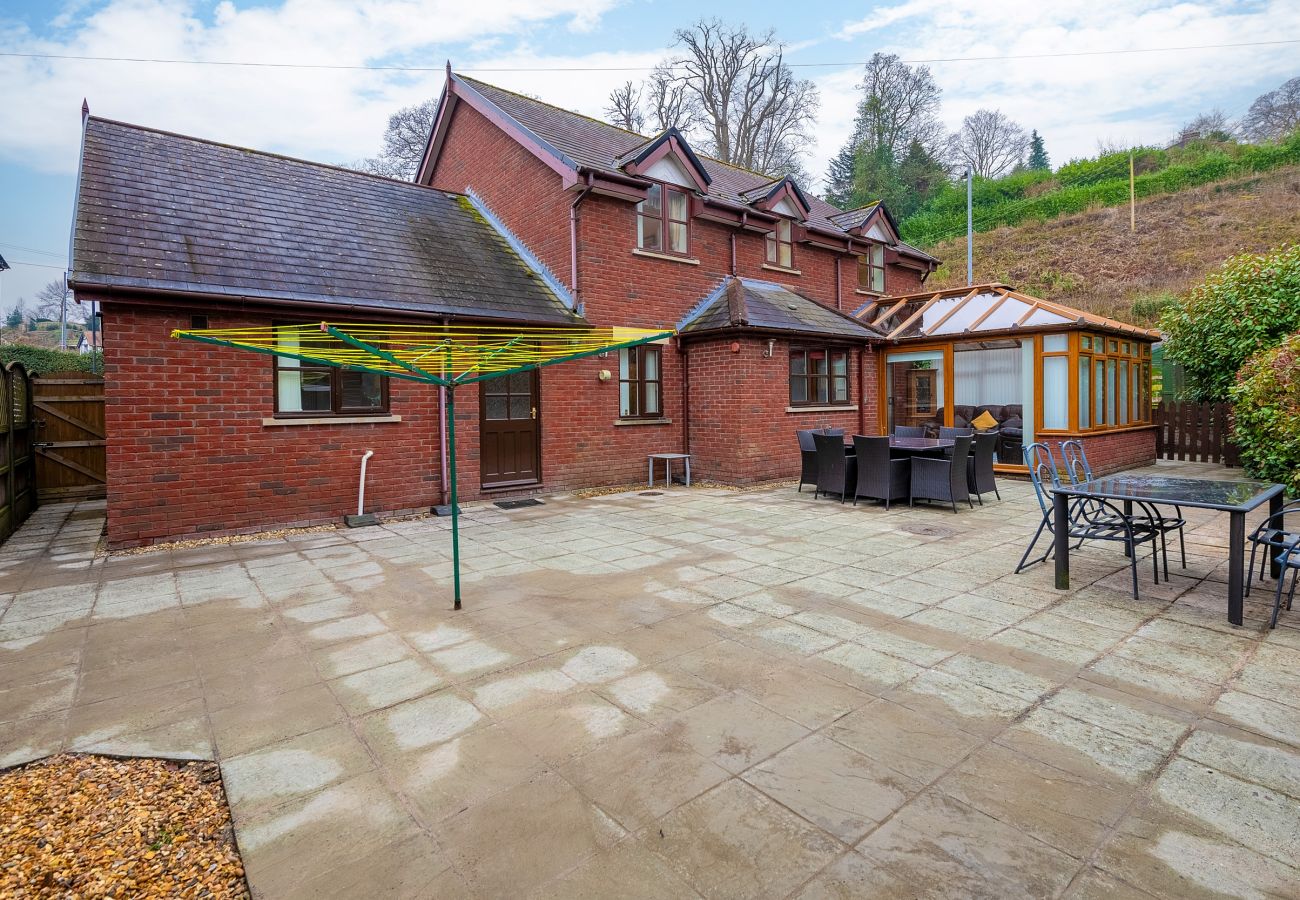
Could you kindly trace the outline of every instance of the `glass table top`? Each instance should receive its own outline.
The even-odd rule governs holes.
[[[1227,510],[1250,510],[1283,491],[1283,485],[1254,481],[1228,481],[1169,477],[1163,476],[1118,474],[1097,479],[1078,485],[1063,485],[1060,490],[1066,494],[1095,496],[1110,499],[1143,501]]]

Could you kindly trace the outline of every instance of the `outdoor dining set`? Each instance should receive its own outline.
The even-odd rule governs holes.
[[[983,495],[991,492],[1000,500],[992,465],[999,438],[997,431],[977,432],[973,429],[941,428],[938,437],[927,437],[923,428],[897,427],[891,436],[853,435],[849,442],[841,429],[803,430],[797,432],[802,462],[799,490],[806,484],[814,485],[814,498],[824,494],[838,497],[840,501],[864,499],[882,500],[887,510],[894,501],[906,499],[913,506],[918,499],[948,503],[955,513],[960,502],[984,504]]]
[[[1021,558],[1015,573],[1055,556],[1055,587],[1064,590],[1070,587],[1070,553],[1089,541],[1120,543],[1128,559],[1134,600],[1138,600],[1138,550],[1149,547],[1154,581],[1169,580],[1168,545],[1171,536],[1177,536],[1182,567],[1187,568],[1184,507],[1204,509],[1229,513],[1228,582],[1228,619],[1235,626],[1243,623],[1243,599],[1254,579],[1257,558],[1261,581],[1267,568],[1276,582],[1270,627],[1276,627],[1281,607],[1290,610],[1300,571],[1300,531],[1286,528],[1286,512],[1300,513],[1300,499],[1284,504],[1284,486],[1267,482],[1170,477],[1141,472],[1122,472],[1096,478],[1081,441],[1069,440],[1058,444],[1060,459],[1045,442],[1025,445],[1023,455],[1042,515],[1037,530]],[[1269,515],[1247,536],[1246,515],[1267,501]],[[1037,543],[1048,534],[1053,540],[1040,556],[1030,559]],[[1250,565],[1246,567],[1245,542],[1251,542]],[[1292,574],[1289,589],[1284,574]]]

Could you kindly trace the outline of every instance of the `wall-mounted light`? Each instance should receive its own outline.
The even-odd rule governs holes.
[[[767,348],[764,354],[765,358],[771,358],[774,354],[775,339],[769,339],[767,343]]]
[[[732,342],[730,346],[730,351],[737,354],[740,350],[740,342]]]
[[[601,369],[598,374],[598,380],[602,382],[606,382],[612,377],[610,370],[606,369]]]

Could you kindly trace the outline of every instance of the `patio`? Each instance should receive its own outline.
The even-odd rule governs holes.
[[[465,610],[451,612],[449,523],[439,519],[96,559],[103,504],[42,506],[0,554],[0,650],[0,766],[67,750],[219,759],[251,887],[256,896],[823,897],[917,896],[1180,897],[1293,895],[1300,873],[1300,608],[1266,630],[1269,590],[1247,597],[1244,628],[1226,623],[1226,517],[1188,509],[1188,569],[1131,600],[1124,557],[1116,547],[1086,547],[1072,557],[1072,592],[1053,591],[1051,565],[1010,575],[1040,517],[1028,483],[999,481],[1004,500],[968,511],[850,506],[783,487],[741,493],[707,488],[554,500],[526,509],[467,508],[462,520]],[[1161,474],[1213,475],[1208,466],[1160,464]]]

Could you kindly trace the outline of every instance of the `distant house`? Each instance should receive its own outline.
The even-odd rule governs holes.
[[[102,350],[101,335],[100,331],[83,330],[78,337],[76,343],[76,348],[77,352],[84,355],[97,351]]]
[[[1119,383],[1121,348],[1105,355],[1110,335],[1137,347],[1150,335],[1012,293],[1003,285],[930,298],[923,285],[939,261],[900,240],[896,223],[880,203],[847,212],[826,204],[792,179],[751,172],[700,155],[678,131],[645,137],[451,72],[415,184],[401,182],[92,117],[86,119],[70,281],[78,297],[102,308],[107,397],[109,542],[120,548],[170,538],[336,520],[355,503],[359,456],[372,448],[367,498],[378,511],[422,510],[444,498],[439,395],[425,386],[171,340],[172,328],[271,325],[334,320],[667,327],[678,333],[670,341],[491,382],[456,408],[462,497],[492,497],[640,481],[650,452],[689,451],[697,476],[736,484],[788,477],[800,471],[795,430],[829,425],[868,435],[901,423],[950,424],[985,412],[1026,442],[1040,433],[1109,435],[1104,398],[1099,430],[1055,406],[1079,401],[1076,368],[1102,350],[1099,389],[1112,405],[1144,377],[1140,350]],[[1126,438],[1089,445],[1094,464],[1108,469],[1152,458],[1155,439],[1139,408],[1123,425]],[[972,368],[971,348],[989,351]]]

